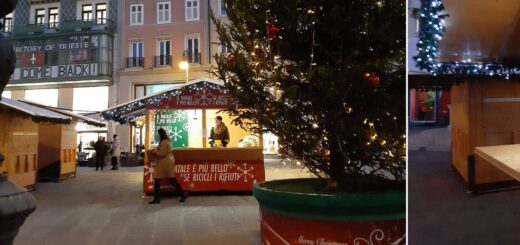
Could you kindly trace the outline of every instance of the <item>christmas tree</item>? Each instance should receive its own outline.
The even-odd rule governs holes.
[[[238,1],[226,0],[227,20],[223,21],[213,16],[221,44],[228,48],[229,54],[215,56],[217,65],[211,72],[225,83],[226,88],[239,102],[241,108],[229,108],[227,112],[236,117],[236,123],[257,133],[271,132],[278,136],[284,151],[301,160],[307,168],[317,176],[327,179],[330,187],[337,187],[342,190],[358,190],[402,181],[405,177],[405,14],[405,1],[399,0],[310,0],[256,0]]]

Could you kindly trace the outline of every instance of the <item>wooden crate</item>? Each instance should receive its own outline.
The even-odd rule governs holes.
[[[38,135],[39,131],[38,124],[32,121],[29,117],[25,118],[21,116],[13,110],[2,107],[0,110],[0,149],[5,158],[4,164],[0,169],[1,172],[7,173],[9,180],[22,187],[29,189],[34,189],[36,180],[38,145]]]
[[[38,141],[38,150],[39,154],[38,163],[38,181],[59,181],[76,175],[77,145],[77,134],[75,129],[76,123],[74,120],[71,124],[60,124],[40,123],[39,127],[40,133]]]
[[[500,80],[487,80],[489,81],[466,83],[452,87],[451,91],[452,95],[452,122],[451,126],[452,148],[452,163],[464,180],[468,182],[468,156],[474,154],[474,148],[480,146],[488,146],[514,144],[520,143],[520,83],[516,82]],[[512,180],[511,177],[487,162],[481,158],[476,158],[475,167],[475,184],[484,184]]]

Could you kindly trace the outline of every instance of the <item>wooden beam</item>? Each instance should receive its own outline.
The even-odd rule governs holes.
[[[206,127],[207,129],[206,120],[207,116],[206,115],[206,109],[202,109],[202,129],[203,143],[202,141],[203,148],[206,148],[207,146],[207,132]]]

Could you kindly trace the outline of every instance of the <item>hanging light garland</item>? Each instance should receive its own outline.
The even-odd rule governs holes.
[[[443,13],[445,9],[442,0],[421,0],[421,8],[419,11],[420,28],[419,39],[417,46],[418,55],[414,57],[416,65],[419,69],[426,70],[434,76],[441,75],[468,76],[475,76],[500,77],[508,80],[512,75],[520,75],[520,66],[507,65],[499,63],[494,63],[472,62],[470,59],[459,62],[439,62],[438,58],[439,45],[446,30],[444,26],[444,21],[450,15]]]
[[[190,93],[196,91],[201,91],[205,89],[210,89],[217,90],[227,95],[227,92],[223,86],[205,81],[195,83],[181,88],[175,89],[168,91],[152,96],[146,97],[142,99],[133,101],[133,102],[104,111],[101,114],[102,118],[108,121],[114,121],[120,124],[125,124],[130,121],[140,116],[138,115],[127,115],[130,113],[138,111],[147,107],[151,105],[158,105],[162,101],[168,98],[178,96],[182,94]]]

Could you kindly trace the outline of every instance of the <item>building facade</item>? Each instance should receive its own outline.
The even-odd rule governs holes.
[[[13,45],[17,60],[15,70],[3,96],[34,101],[43,104],[57,107],[78,112],[96,112],[107,108],[111,89],[117,78],[114,69],[118,59],[116,44],[119,43],[118,28],[118,0],[19,0],[16,9],[3,20],[4,26],[0,32],[10,40]],[[85,137],[84,141],[90,141],[101,133],[106,135],[106,129],[94,129],[79,126],[80,137]]]
[[[119,44],[120,50],[120,66],[117,72],[118,76],[117,93],[110,105],[115,105],[146,96],[198,79],[214,79],[209,72],[214,62],[213,55],[221,53],[227,54],[227,50],[218,44],[218,37],[210,17],[210,10],[219,18],[227,18],[222,0],[122,0],[120,4],[121,39]],[[135,150],[135,146],[143,143],[142,126],[117,125],[115,131],[121,138],[122,144],[126,144],[126,149]],[[180,67],[180,62],[187,62],[188,68],[184,69]]]

